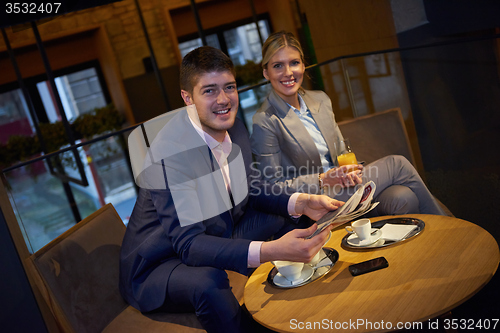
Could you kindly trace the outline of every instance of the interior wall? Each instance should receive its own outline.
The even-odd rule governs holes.
[[[137,123],[146,121],[163,113],[185,106],[180,94],[179,81],[179,66],[175,65],[167,68],[162,68],[160,71],[168,97],[168,101],[170,105],[170,109],[167,108],[162,94],[154,73],[148,73],[134,77],[125,79],[124,84],[128,98],[129,97],[135,120]]]
[[[252,17],[252,10],[248,0],[228,0],[224,1],[196,1],[200,19],[203,29],[209,29]],[[276,31],[283,30],[296,32],[297,26],[297,22],[295,4],[295,0],[252,0],[256,15],[265,13],[269,13],[273,30]],[[175,36],[180,37],[198,33],[197,27],[191,7],[186,1],[180,1],[177,3],[168,4],[169,14],[172,22],[172,26],[175,31]]]
[[[62,34],[89,29],[96,26],[102,26],[110,41],[117,65],[120,70],[120,76],[126,78],[144,74],[145,70],[141,60],[145,57],[149,57],[150,53],[144,34],[135,0],[124,0],[55,17],[49,21],[38,24],[38,28],[43,39],[46,40],[56,38]],[[166,1],[158,0],[139,0],[138,2],[145,21],[150,39],[156,54],[159,67],[167,67],[177,63],[175,55],[163,20],[161,8],[166,7]],[[25,26],[18,26],[5,29],[12,47],[17,47],[34,43],[34,39],[29,25]],[[0,38],[0,50],[5,49],[4,40]]]
[[[416,161],[416,167],[423,175],[423,166],[421,162],[419,147],[411,111],[402,64],[398,53],[390,53],[338,60],[321,67],[324,91],[332,98],[336,120],[340,121],[397,107],[401,109]],[[318,62],[340,57],[356,54],[395,48],[399,47],[390,0],[353,0],[349,1],[335,0],[319,0],[313,1],[299,0],[300,8],[306,17]]]
[[[321,62],[334,58],[350,55],[394,48],[398,48],[398,43],[392,15],[390,1],[386,0],[371,1],[361,0],[346,1],[334,0],[318,0],[313,2],[307,1],[300,1],[301,10],[305,13],[314,45],[317,61]],[[338,120],[348,119],[353,117],[376,112],[393,107],[401,107],[405,120],[409,113],[407,100],[401,99],[394,101],[396,94],[385,92],[379,92],[374,96],[370,82],[373,76],[370,72],[370,62],[379,61],[382,68],[374,68],[380,78],[387,70],[398,71],[398,68],[386,68],[389,64],[381,62],[393,61],[395,66],[401,66],[397,58],[391,59],[381,56],[375,56],[370,59],[366,57],[352,58],[337,62],[333,66],[324,66],[324,72],[325,87],[333,102],[337,106],[336,113]],[[401,86],[405,79],[399,74],[391,75],[396,87]],[[377,105],[371,100],[376,97],[381,100]]]
[[[44,38],[43,34],[41,37],[52,70],[57,70],[66,67],[96,59],[99,57],[94,46],[94,38],[96,27],[92,29],[81,31],[74,31],[69,38],[67,35],[60,35],[54,38]],[[13,45],[15,58],[23,78],[44,74],[45,70],[39,50],[33,40],[31,43],[20,46]],[[4,49],[0,57],[0,67],[2,71],[0,78],[0,84],[18,81],[8,54]]]
[[[297,10],[294,0],[267,0],[266,2],[271,21],[273,32],[281,31],[282,30],[291,32],[297,35],[300,27],[300,21]]]
[[[248,0],[232,0],[228,1],[210,1],[199,3],[197,5],[200,21],[204,30],[227,24],[251,17],[252,17],[252,12],[250,4]],[[170,10],[173,25],[177,37],[198,33],[197,26],[192,10],[190,6]],[[253,0],[256,15],[267,12],[268,8],[265,0]]]
[[[95,41],[95,46],[97,50],[101,69],[106,82],[109,93],[116,108],[124,114],[128,124],[132,124],[137,123],[131,106],[129,97],[125,89],[124,83],[120,73],[120,69],[114,52],[113,51],[108,35],[103,28],[96,30]]]
[[[348,1],[338,0],[317,0],[313,1],[299,0],[301,9],[307,16],[317,57],[319,62],[345,55],[392,48],[398,46],[392,15],[390,1],[382,0],[352,0]]]
[[[498,214],[498,203],[500,199],[500,152],[497,148],[500,144],[500,89],[499,34],[500,1],[463,0],[456,4],[441,0],[423,0],[428,23],[397,33],[401,47],[441,42],[447,45],[401,52],[415,122],[419,136],[423,161],[426,169],[429,188],[457,217],[479,225],[500,241],[500,218]],[[498,298],[496,294],[500,289],[497,279],[488,289],[465,303],[465,317],[491,318],[491,311],[497,311],[499,305],[492,306],[490,300]],[[455,40],[470,40],[464,43],[451,43]],[[481,40],[471,41],[474,37]]]
[[[499,141],[500,116],[498,110],[500,103],[500,81],[498,55],[499,38],[488,39],[401,52],[417,130],[425,134],[419,137],[426,170],[457,170],[471,168],[470,161],[462,158],[471,150],[490,149],[480,143],[486,141],[488,146],[496,146]],[[499,23],[488,19],[495,13],[497,18],[500,13],[500,3],[488,2],[479,7],[475,1],[463,1],[460,6],[448,9],[443,2],[425,1],[429,23],[397,34],[400,44],[406,46],[493,35],[497,32]],[[500,166],[500,154],[487,152],[489,166],[493,171]],[[459,17],[463,24],[456,24]]]

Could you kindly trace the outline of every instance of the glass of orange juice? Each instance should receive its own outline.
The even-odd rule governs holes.
[[[337,153],[337,158],[338,166],[357,164],[358,164],[356,157],[351,147],[350,142],[348,138],[344,138],[344,140],[342,140],[338,143],[338,147],[336,147]]]

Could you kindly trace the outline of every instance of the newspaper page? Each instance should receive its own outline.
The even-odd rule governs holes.
[[[318,225],[318,229],[311,235],[306,238],[311,238],[318,234],[328,226],[332,224],[340,225],[346,222],[350,221],[367,213],[373,209],[378,205],[378,202],[372,203],[373,196],[377,187],[374,182],[370,181],[363,186],[359,187],[357,191],[353,194],[345,204],[337,210],[326,213],[323,217],[316,222]]]

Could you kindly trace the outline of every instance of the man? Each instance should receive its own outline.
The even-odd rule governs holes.
[[[201,47],[189,53],[183,60],[180,73],[181,95],[188,107],[177,112],[157,134],[149,149],[143,169],[135,178],[141,188],[127,228],[121,251],[120,288],[123,297],[132,305],[142,311],[195,312],[207,332],[235,332],[252,331],[252,322],[242,310],[230,289],[226,269],[246,274],[260,263],[273,260],[310,261],[324,243],[331,228],[310,239],[304,239],[316,230],[316,223],[305,229],[297,229],[297,216],[304,214],[315,220],[331,210],[337,209],[342,203],[324,196],[301,194],[289,194],[267,184],[262,184],[250,166],[252,162],[250,143],[245,127],[236,118],[238,100],[233,63],[225,54],[215,48]],[[263,242],[273,236],[276,240]]]

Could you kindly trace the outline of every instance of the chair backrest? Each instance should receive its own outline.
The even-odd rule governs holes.
[[[110,322],[128,306],[122,298],[118,290],[119,272],[119,253],[125,231],[125,226],[112,205],[108,204],[78,223],[63,234],[32,255],[29,259],[30,267],[37,285],[48,304],[57,321],[64,332],[101,332],[106,326]]]
[[[381,112],[360,117],[344,121],[338,123],[344,138],[349,138],[353,150],[356,154],[358,160],[370,163],[378,159],[388,155],[403,155],[415,166],[415,160],[400,108],[395,108]]]
[[[149,149],[149,147],[156,137],[158,133],[166,124],[169,121],[179,112],[186,109],[186,106],[178,109],[167,112],[145,122],[131,132],[128,137],[128,146],[131,166],[134,176],[134,180],[137,181],[137,178],[143,170]]]

